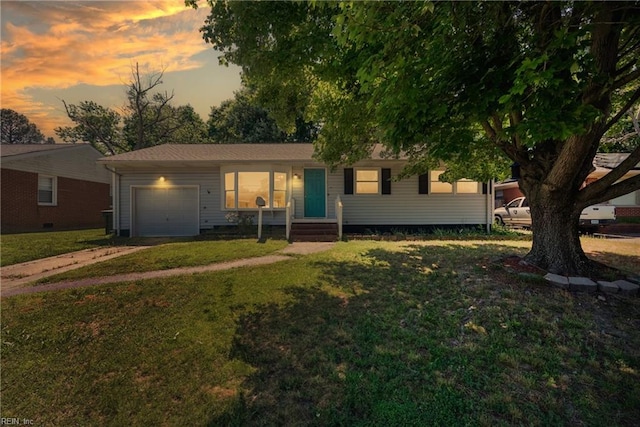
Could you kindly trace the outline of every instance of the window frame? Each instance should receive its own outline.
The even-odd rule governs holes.
[[[37,189],[36,197],[38,206],[57,206],[57,177],[55,176],[42,174],[38,174]],[[40,181],[42,178],[51,180],[51,201],[41,201],[40,196],[40,192],[46,190],[41,190]]]
[[[354,195],[361,195],[365,196],[370,195],[381,195],[382,177],[381,168],[371,167],[360,167],[358,168],[354,168]],[[358,183],[372,183],[377,182],[377,192],[364,192],[358,191]],[[370,180],[358,180],[358,171],[368,172],[375,171],[377,175],[376,181]]]
[[[257,211],[259,206],[241,207],[238,206],[239,198],[239,174],[244,173],[264,173],[268,174],[268,192],[267,199],[268,205],[263,208],[276,211],[282,211],[286,210],[286,206],[287,198],[290,193],[290,172],[283,167],[256,168],[248,167],[230,167],[221,169],[221,211]],[[285,198],[284,206],[280,207],[273,207],[274,201],[274,195],[277,193],[283,193]],[[284,189],[275,189],[275,174],[283,174],[285,177]],[[232,174],[234,187],[231,191],[227,189],[227,185],[226,178],[228,174]],[[227,193],[233,193],[234,207],[227,206]]]
[[[448,183],[439,181],[440,175],[446,171],[437,169],[437,170],[428,170],[429,178],[429,194],[436,195],[451,195],[455,194],[454,190],[454,186],[452,183]],[[434,183],[449,185],[452,189],[449,191],[438,191],[434,190]],[[432,177],[434,173],[439,173],[434,181],[433,177]]]
[[[437,169],[433,170],[429,170],[428,173],[429,182],[428,183],[428,194],[435,195],[452,195],[471,196],[478,195],[482,194],[482,182],[476,181],[469,179],[465,179],[457,180],[452,183],[448,183],[437,180],[432,180],[432,173],[439,172],[437,179],[442,173],[446,172],[444,170]],[[460,192],[458,189],[458,183],[462,181],[462,182],[466,183],[472,183],[476,185],[476,192],[466,192],[468,191]],[[438,191],[434,191],[433,186],[433,182],[437,183],[450,185],[451,191],[446,192]]]

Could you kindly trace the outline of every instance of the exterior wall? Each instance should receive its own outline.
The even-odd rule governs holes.
[[[418,176],[391,183],[391,195],[344,195],[344,168],[339,168],[332,172],[326,167],[327,219],[336,219],[335,203],[336,197],[340,196],[344,206],[343,219],[345,225],[373,226],[436,225],[485,224],[487,220],[487,196],[480,191],[476,194],[418,194]],[[128,169],[116,171],[120,174],[119,197],[119,229],[126,234],[131,228],[132,215],[131,188],[137,186],[158,186],[199,185],[199,205],[200,230],[204,230],[219,226],[231,225],[224,216],[230,211],[223,210],[222,179],[220,167],[213,165],[209,168],[195,169],[177,168],[160,172]],[[263,167],[281,170],[287,170],[290,178],[288,188],[295,205],[294,218],[299,219],[304,218],[304,168],[325,168],[314,161],[295,166],[267,165]],[[286,211],[282,209],[272,209],[264,208],[263,213],[263,225],[285,225]],[[380,162],[359,163],[356,167],[390,167],[393,176],[401,172],[403,166],[402,162]],[[247,210],[247,214],[257,216],[257,210]],[[225,165],[224,169],[240,167],[243,165]],[[164,182],[160,181],[160,176],[164,177]]]
[[[97,159],[104,156],[89,145],[70,145],[70,147],[56,150],[29,153],[17,156],[2,157],[2,168],[4,168],[20,171],[37,173],[49,175],[110,184],[111,180],[110,173],[105,167],[96,163]]]
[[[226,226],[231,225],[224,216],[231,211],[223,210],[220,167],[212,166],[212,168],[186,171],[182,169],[165,170],[161,173],[148,171],[118,171],[122,175],[120,181],[119,210],[120,230],[131,230],[132,211],[131,196],[131,186],[150,186],[195,185],[199,186],[199,218],[201,230],[211,229],[216,226]],[[263,209],[263,225],[285,225],[285,210],[279,210]],[[257,210],[245,212],[249,215],[255,215],[254,223],[257,223]],[[159,180],[160,176],[164,177],[164,183]]]
[[[486,223],[486,196],[480,192],[476,194],[418,194],[418,176],[413,176],[404,180],[391,182],[391,194],[383,195],[344,194],[344,168],[339,168],[331,173],[327,168],[327,204],[328,218],[336,218],[335,207],[336,196],[340,196],[343,203],[343,220],[345,225],[415,225],[482,224]],[[304,218],[304,205],[303,182],[294,180],[292,194],[296,201],[296,218]],[[382,167],[390,167],[392,176],[399,174],[404,166],[401,162],[390,164],[386,161]],[[358,163],[355,167],[381,167],[381,163],[371,162]],[[303,176],[303,167],[293,167],[293,173]],[[308,163],[307,167],[322,167]]]
[[[38,173],[6,169],[4,163],[1,173],[1,224],[2,232],[35,231],[47,228],[58,229],[92,228],[105,226],[101,211],[109,208],[110,204],[109,184],[67,178],[57,176],[57,204],[53,206],[39,206],[37,201],[38,185]]]

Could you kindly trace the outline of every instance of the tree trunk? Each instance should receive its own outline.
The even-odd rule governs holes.
[[[580,210],[575,207],[575,203],[570,193],[537,191],[539,192],[529,192],[528,198],[531,212],[533,239],[532,250],[524,257],[526,261],[552,273],[570,276],[588,275],[594,268],[593,262],[588,259],[582,249],[579,237],[579,224]]]

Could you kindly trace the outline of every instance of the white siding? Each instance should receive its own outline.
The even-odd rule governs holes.
[[[347,195],[343,194],[344,174],[342,167],[329,175],[329,191],[333,200],[336,194],[340,194],[344,206],[343,215],[345,225],[431,225],[464,224],[486,224],[486,195],[479,194],[418,194],[418,176],[413,176],[401,181],[395,181],[391,183],[391,195]],[[390,166],[392,176],[396,176],[402,169],[402,165],[395,164]],[[362,166],[375,166],[375,163],[363,163]],[[333,201],[329,204],[333,212]],[[389,167],[386,163],[383,167]]]
[[[2,162],[3,168],[54,176],[110,184],[111,182],[111,173],[102,165],[95,164],[97,159],[104,156],[89,145],[78,145],[67,148],[48,151],[44,151],[17,156],[3,157]]]
[[[436,225],[459,224],[484,224],[487,220],[487,196],[482,194],[418,194],[418,177],[414,176],[391,184],[391,195],[344,195],[344,171],[341,167],[332,173],[327,167],[327,203],[328,219],[336,218],[335,207],[336,196],[340,196],[344,205],[343,217],[345,225]],[[169,185],[200,185],[199,206],[200,229],[207,229],[217,226],[230,225],[225,216],[228,211],[222,210],[221,178],[220,169],[217,165],[206,169],[184,169],[166,170],[162,172],[138,171],[117,171],[122,175],[120,179],[120,229],[126,230],[131,228],[131,186]],[[304,218],[304,192],[303,185],[304,167],[320,167],[317,163],[309,162],[308,164],[292,166],[290,173],[290,194],[295,200],[295,218]],[[285,225],[285,211],[264,209],[263,220],[265,225]],[[402,162],[364,162],[356,166],[390,167],[393,177],[402,170]],[[163,175],[165,182],[161,184],[158,179]],[[257,223],[257,211],[251,211],[247,213],[255,214]],[[301,179],[293,178],[296,173]]]
[[[210,229],[216,226],[222,226],[231,225],[224,216],[229,212],[222,209],[221,178],[219,167],[213,165],[210,169],[185,171],[186,170],[168,170],[161,172],[155,172],[117,171],[121,174],[120,189],[120,230],[131,230],[131,186],[161,186],[168,187],[173,186],[200,185],[199,206],[200,229]],[[285,211],[272,211],[264,208],[263,215],[263,224],[268,225],[285,225]],[[255,215],[254,223],[257,223],[257,211],[246,213]],[[161,176],[165,179],[161,184],[159,180]]]
[[[418,176],[413,176],[401,181],[391,183],[391,195],[344,195],[344,168],[339,168],[332,172],[327,168],[327,202],[328,218],[336,218],[335,207],[336,196],[340,196],[344,206],[343,215],[345,225],[413,225],[482,224],[486,223],[486,195],[480,194],[418,194]],[[302,179],[293,181],[292,195],[296,202],[295,218],[304,218],[304,192]],[[393,177],[401,172],[403,165],[397,161],[390,165],[389,162],[360,162],[353,167],[389,167]],[[303,177],[303,166],[293,167],[293,173]],[[309,164],[304,167],[320,167],[316,164]]]

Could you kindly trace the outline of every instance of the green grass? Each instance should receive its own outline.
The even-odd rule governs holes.
[[[15,264],[75,251],[114,244],[114,239],[110,236],[104,234],[104,228],[98,229],[66,231],[8,234],[0,236],[1,253],[0,260],[0,266]]]
[[[288,243],[284,240],[268,240],[262,244],[257,244],[255,239],[239,239],[237,240],[199,241],[166,243],[116,258],[83,267],[39,280],[38,283],[47,283],[91,277],[97,277],[121,274],[205,265],[219,262],[266,255],[286,247]]]
[[[640,417],[640,298],[572,294],[551,288],[540,281],[507,273],[499,260],[504,256],[527,253],[529,242],[510,241],[386,242],[357,241],[339,244],[331,251],[260,267],[6,298],[2,299],[2,417],[32,418],[36,424],[65,425],[422,425],[634,425]],[[617,250],[618,241],[602,244],[594,239],[585,243],[604,261],[626,262],[629,249]]]

